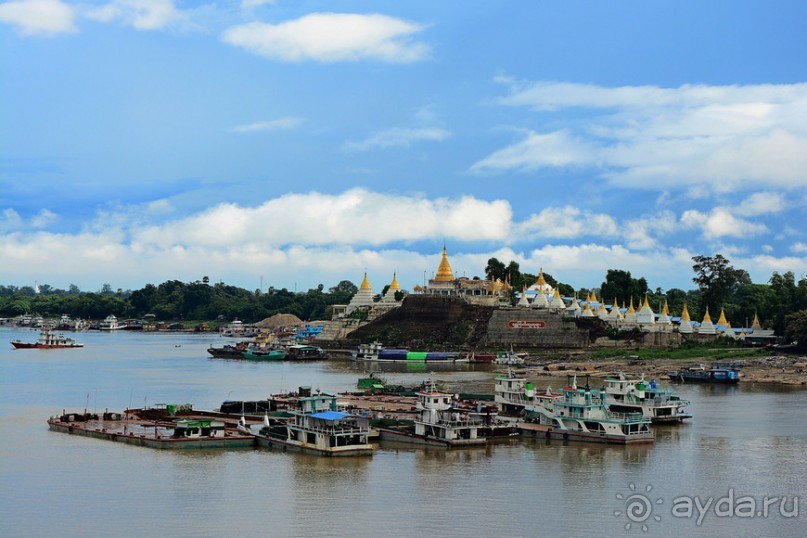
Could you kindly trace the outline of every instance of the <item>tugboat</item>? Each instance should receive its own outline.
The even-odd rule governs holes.
[[[62,334],[56,334],[49,330],[42,330],[36,343],[25,343],[19,340],[11,341],[12,346],[17,349],[50,349],[73,348],[83,348],[85,344],[76,342],[75,340],[66,337]]]
[[[621,372],[618,378],[606,378],[605,393],[604,391],[605,401],[611,411],[630,413],[640,412],[645,418],[650,420],[654,423],[671,422],[680,422],[693,416],[685,409],[689,402],[681,399],[672,390],[659,388],[655,381],[645,381],[643,376],[640,380],[632,379],[627,379]]]

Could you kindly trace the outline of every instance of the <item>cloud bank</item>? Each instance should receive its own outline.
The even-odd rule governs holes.
[[[585,122],[546,132],[530,129],[523,138],[473,164],[470,170],[477,173],[534,172],[551,167],[593,167],[615,186],[642,189],[661,190],[698,188],[717,193],[765,188],[802,189],[807,187],[807,90],[807,84],[727,86],[684,85],[678,88],[643,86],[609,88],[593,85],[551,82],[520,84],[500,77],[497,81],[510,85],[510,94],[497,100],[501,106],[528,108],[543,123],[550,123],[557,111],[574,108],[587,110]]]

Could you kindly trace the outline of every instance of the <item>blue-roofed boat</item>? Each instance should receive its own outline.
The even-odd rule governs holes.
[[[367,456],[373,454],[373,447],[369,441],[370,430],[369,421],[367,417],[344,412],[338,409],[336,396],[322,393],[312,394],[310,387],[300,387],[298,393],[287,410],[292,416],[291,420],[285,424],[271,425],[266,416],[264,425],[256,436],[256,441],[259,446],[293,451],[322,456]]]
[[[689,382],[700,383],[731,384],[739,383],[740,379],[740,373],[739,369],[733,366],[723,367],[722,368],[716,360],[714,368],[706,368],[702,366],[683,368],[677,371],[671,372],[669,375],[670,380],[685,383]]]

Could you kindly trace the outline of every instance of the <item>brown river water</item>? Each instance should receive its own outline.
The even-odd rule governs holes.
[[[730,387],[702,385],[675,386],[695,417],[685,425],[654,427],[657,442],[650,446],[626,447],[539,440],[507,440],[480,448],[455,450],[415,449],[381,445],[371,458],[329,459],[257,449],[210,451],[159,451],[47,431],[46,418],[63,410],[115,410],[159,403],[192,403],[196,409],[216,409],[225,399],[252,400],[307,384],[327,392],[351,390],[367,365],[344,361],[256,363],[209,358],[205,348],[225,342],[218,335],[112,333],[85,332],[71,335],[86,347],[72,350],[11,350],[10,339],[36,340],[37,332],[0,326],[0,534],[4,536],[730,536],[804,536],[807,523],[807,389],[747,384]],[[489,365],[391,365],[381,365],[388,380],[401,384],[417,383],[427,378],[472,386],[489,385],[495,374]]]

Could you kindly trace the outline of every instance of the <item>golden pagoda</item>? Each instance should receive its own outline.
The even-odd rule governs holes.
[[[441,262],[440,263],[435,277],[433,280],[436,282],[449,282],[454,280],[454,278],[450,264],[448,260],[446,246],[444,245]]]
[[[398,291],[399,289],[400,291],[400,286],[397,280],[397,276],[394,272],[393,280],[389,287],[389,289]]]
[[[682,323],[691,323],[691,319],[688,311],[686,303],[684,305],[682,314],[681,319]]]
[[[725,315],[724,308],[721,308],[721,313],[718,321],[717,324],[723,326],[728,325],[728,322]]]
[[[688,310],[687,305],[685,302],[683,309],[681,317],[681,321],[679,327],[679,332],[683,334],[690,334],[694,331],[691,323],[691,319]]]
[[[363,280],[360,286],[360,289],[372,289],[367,276],[367,274],[365,271]]]

